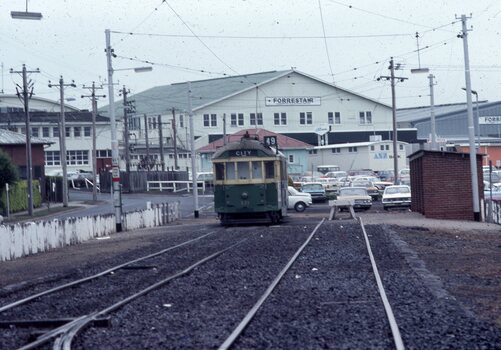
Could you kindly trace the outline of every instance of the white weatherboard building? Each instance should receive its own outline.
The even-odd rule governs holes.
[[[40,98],[32,97],[30,101],[30,117],[31,135],[51,142],[50,146],[45,148],[45,175],[53,175],[62,171],[59,140],[60,106],[58,102]],[[67,162],[68,173],[79,170],[92,171],[92,117],[90,111],[81,111],[65,104],[65,127]],[[18,97],[14,95],[0,95],[0,128],[6,129],[25,134],[25,121],[24,108]],[[98,169],[106,169],[111,162],[110,122],[108,118],[98,115],[96,119],[96,137],[97,161]]]
[[[392,116],[390,106],[360,95],[296,70],[267,72],[191,82],[191,90],[194,127],[195,148],[198,149],[222,137],[225,128],[228,134],[253,127],[266,129],[275,133],[282,134],[313,145],[327,145],[343,143],[368,142],[371,135],[380,135],[384,141],[392,139]],[[131,142],[145,145],[144,118],[148,126],[148,136],[150,147],[158,149],[159,140],[158,115],[162,116],[162,130],[164,147],[173,147],[175,127],[177,147],[189,150],[190,144],[188,117],[188,83],[179,83],[153,88],[129,97],[135,104],[135,115],[129,116]],[[416,142],[416,130],[412,128],[398,129],[399,141]],[[119,120],[123,113],[123,104],[119,100],[114,106]],[[166,157],[167,168],[173,166],[173,159]],[[100,111],[104,116],[107,112],[107,107],[103,107]],[[327,131],[322,137],[317,134],[318,130]]]
[[[375,171],[388,170],[392,170],[394,166],[393,145],[393,141],[372,141],[366,142],[320,146],[315,147],[310,150],[310,168],[315,170],[318,165],[328,164],[337,165],[344,171],[364,169],[371,169]],[[402,169],[407,167],[406,148],[407,143],[399,141],[397,142],[398,164],[398,168]]]

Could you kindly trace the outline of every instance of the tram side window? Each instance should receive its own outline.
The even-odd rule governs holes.
[[[274,178],[275,174],[274,167],[274,162],[272,161],[266,161],[265,163],[264,161],[265,171],[265,178]]]
[[[221,163],[216,163],[215,166],[216,180],[224,180],[224,165]]]
[[[237,162],[237,166],[238,176],[239,179],[250,179],[249,162]]]
[[[226,164],[226,179],[229,180],[236,179],[235,163],[229,162],[227,163]]]
[[[250,164],[252,164],[252,178],[255,179],[262,179],[262,163],[259,161],[254,161]]]

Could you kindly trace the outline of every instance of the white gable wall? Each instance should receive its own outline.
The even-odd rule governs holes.
[[[319,165],[323,165],[327,164],[338,165],[342,171],[365,169],[371,169],[375,171],[393,169],[394,165],[393,160],[393,145],[392,141],[382,141],[380,142],[368,143],[362,146],[356,146],[356,150],[352,147],[341,145],[341,147],[323,148],[315,148],[317,154],[310,154],[309,163],[309,169],[315,169]],[[397,143],[399,161],[398,162],[399,169],[408,167],[407,162],[405,147],[408,143],[402,142]],[[337,148],[340,152],[333,153],[331,148]]]
[[[223,130],[223,114],[226,114],[227,133],[231,134],[242,128],[254,127],[250,123],[250,113],[263,113],[263,124],[257,126],[274,132],[301,133],[311,133],[321,124],[328,124],[328,112],[340,112],[341,124],[332,124],[332,131],[351,131],[358,132],[362,131],[389,130],[392,126],[391,108],[348,92],[344,91],[297,73],[292,73],[257,88],[247,91],[195,111],[195,135],[222,134]],[[267,106],[265,102],[267,97],[320,97],[320,105],[296,106],[287,105],[273,106]],[[244,113],[244,125],[231,126],[231,113]],[[287,125],[274,125],[274,113],[287,113]],[[359,113],[370,111],[373,119],[371,124],[360,124]],[[217,126],[204,126],[204,114],[216,115],[217,121]],[[300,112],[311,112],[312,116],[311,123],[300,124]],[[205,145],[197,142],[197,148]]]

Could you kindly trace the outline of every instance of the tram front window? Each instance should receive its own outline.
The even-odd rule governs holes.
[[[227,163],[226,164],[226,179],[231,180],[236,179],[235,163],[229,162]]]
[[[238,176],[239,179],[249,179],[250,177],[249,167],[249,163],[247,162],[237,162],[237,166]]]
[[[216,162],[215,167],[216,180],[224,180],[224,165],[221,163],[217,163]]]
[[[252,164],[252,178],[255,179],[262,179],[262,163],[259,161],[254,161],[250,164]]]
[[[270,178],[274,178],[275,174],[274,167],[274,162],[272,161],[266,161],[265,163],[264,161],[265,171],[265,177],[269,179]]]

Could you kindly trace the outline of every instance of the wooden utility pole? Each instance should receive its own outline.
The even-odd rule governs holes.
[[[28,190],[28,195],[27,199],[28,205],[28,215],[33,216],[33,171],[32,160],[31,137],[30,115],[29,110],[29,101],[33,93],[33,83],[27,81],[27,73],[37,73],[41,72],[38,69],[34,71],[27,71],[24,63],[21,71],[15,71],[11,68],[10,73],[18,73],[22,74],[23,84],[22,88],[22,92],[17,91],[17,96],[21,98],[23,102],[24,109],[25,115],[25,122],[26,152],[26,158],[27,162],[26,167],[26,174]],[[27,90],[31,89],[31,91]]]
[[[146,114],[144,114],[145,133],[145,137],[146,153],[146,160],[147,170],[149,173],[150,167],[150,157],[149,146],[148,127],[148,118]]]
[[[395,70],[399,70],[401,64],[397,64],[397,67],[395,67],[393,57],[391,57],[390,63],[389,67],[391,75],[389,76],[380,76],[377,80],[383,79],[390,80],[391,84],[392,102],[392,115],[393,137],[393,146],[394,168],[394,184],[399,184],[398,163],[398,150],[397,145],[398,137],[397,133],[396,112],[396,105],[395,82],[396,79],[402,82],[408,79],[404,77],[395,77]]]
[[[173,137],[174,157],[174,169],[177,170],[178,168],[178,161],[177,142],[177,131],[176,124],[175,109],[173,106],[172,111],[172,121]]]
[[[101,97],[105,99],[106,95],[102,95],[96,96],[95,89],[103,89],[103,86],[97,87],[95,86],[95,82],[92,82],[92,86],[90,87],[83,86],[83,88],[91,90],[91,95],[82,95],[81,98],[87,97],[91,97],[92,109],[92,169],[93,175],[92,173],[93,179],[93,202],[97,201],[97,157],[96,136],[96,127],[97,105],[97,98]]]
[[[159,137],[159,146],[161,165],[161,169],[163,173],[165,170],[164,150],[163,147],[163,137],[162,122],[161,115],[158,115],[158,119]]]

